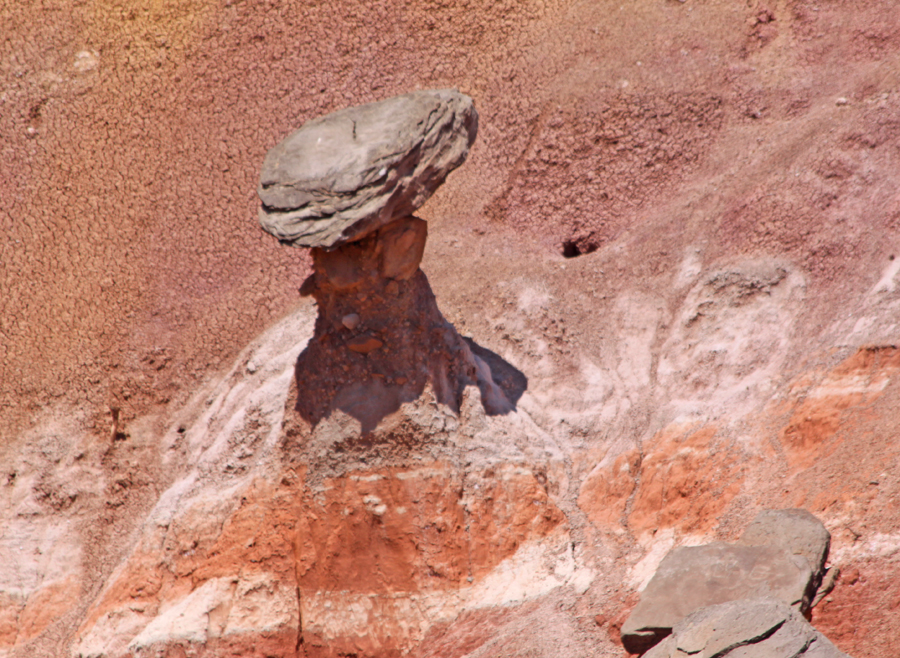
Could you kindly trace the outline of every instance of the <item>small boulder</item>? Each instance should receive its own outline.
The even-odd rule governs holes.
[[[670,634],[673,627],[697,609],[711,605],[747,598],[771,597],[788,605],[800,605],[804,600],[813,576],[806,560],[777,546],[745,546],[716,542],[708,545],[676,548],[667,555],[641,595],[641,599],[622,626],[621,633],[623,644],[630,653],[642,653]]]
[[[803,509],[784,509],[782,510],[761,510],[745,531],[737,542],[744,545],[753,546],[769,545],[781,547],[791,553],[805,558],[818,581],[823,573],[830,547],[830,534],[821,521],[808,511]]]
[[[759,658],[849,658],[809,624],[797,610],[780,601],[770,598],[733,601],[700,608],[675,625],[671,635],[644,654],[643,658]]]

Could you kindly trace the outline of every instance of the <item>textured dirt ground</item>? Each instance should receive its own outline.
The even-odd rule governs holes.
[[[558,445],[563,466],[544,477],[587,564],[609,573],[583,595],[556,592],[510,609],[473,608],[431,634],[425,655],[553,655],[553,648],[606,651],[653,555],[678,542],[737,536],[759,506],[802,505],[822,517],[834,535],[834,558],[846,574],[812,617],[818,628],[856,658],[887,658],[900,641],[900,581],[893,577],[900,554],[897,352],[900,255],[900,14],[891,0],[547,2],[312,2],[237,0],[0,0],[0,482],[4,482],[0,543],[4,563],[0,591],[0,654],[65,656],[116,568],[133,555],[142,522],[164,492],[193,466],[158,447],[195,410],[187,403],[262,331],[298,307],[298,288],[310,269],[304,252],[276,246],[256,225],[256,179],[264,152],[304,120],[340,107],[425,87],[453,86],[476,98],[481,132],[468,161],[422,210],[431,234],[423,266],[442,310],[458,329],[526,373],[530,386],[521,406]]]

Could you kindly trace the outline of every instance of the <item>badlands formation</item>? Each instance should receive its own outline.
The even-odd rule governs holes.
[[[9,0],[0,11],[0,657],[574,656],[786,655],[894,658],[900,645],[900,444],[896,430],[900,409],[900,15],[893,0],[746,0],[310,2],[306,0]],[[307,251],[277,244],[255,221],[260,209],[296,226],[311,220],[299,189],[287,203],[264,197],[277,186],[265,156],[295,130],[328,115],[417,91],[459,89],[447,159],[429,174],[401,158],[393,165],[423,184],[378,211],[348,204],[347,225],[331,225]],[[366,184],[345,180],[349,197],[380,181],[380,167]]]

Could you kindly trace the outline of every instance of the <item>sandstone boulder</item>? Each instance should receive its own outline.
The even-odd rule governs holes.
[[[645,652],[670,633],[673,627],[694,611],[707,606],[748,598],[770,597],[789,605],[800,606],[805,600],[813,579],[813,573],[805,559],[795,555],[778,546],[745,546],[717,542],[708,545],[676,548],[665,557],[642,594],[639,602],[621,628],[623,645],[631,653]]]
[[[802,509],[786,509],[782,510],[761,510],[752,523],[747,527],[739,540],[740,544],[751,546],[771,545],[781,547],[791,553],[805,557],[818,582],[823,572],[830,546],[830,534],[823,524],[812,513]]]
[[[373,103],[347,108],[310,121],[269,151],[263,164],[258,191],[262,204],[259,214],[261,226],[282,242],[296,246],[330,248],[359,239],[398,218],[410,215],[425,202],[451,171],[464,162],[477,131],[477,114],[472,99],[454,90],[429,90],[415,92]]]
[[[689,656],[699,658],[847,658],[828,639],[809,624],[798,611],[782,602],[771,598],[734,601],[702,608],[694,612],[675,625],[672,634],[645,654],[643,658],[672,658]]]

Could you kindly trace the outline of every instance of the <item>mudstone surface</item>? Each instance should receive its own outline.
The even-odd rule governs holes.
[[[0,609],[0,653],[10,657],[185,655],[625,656],[620,628],[669,550],[721,541],[734,544],[762,509],[803,508],[821,519],[832,538],[826,568],[841,575],[810,613],[811,625],[854,658],[894,658],[900,637],[897,608],[900,511],[900,358],[896,321],[900,308],[900,93],[900,15],[890,0],[578,3],[565,0],[444,3],[171,0],[61,3],[24,0],[0,4]],[[363,436],[359,419],[339,411],[311,429],[297,411],[295,364],[313,334],[316,311],[297,289],[314,270],[313,258],[296,249],[278,249],[257,224],[259,170],[267,152],[296,127],[334,111],[419,90],[457,88],[479,107],[479,136],[465,162],[414,214],[429,223],[421,267],[442,312],[516,406],[509,414],[487,415],[478,386],[464,386],[457,412],[440,402],[430,384]],[[348,332],[360,332],[367,315],[356,310],[334,319]]]

